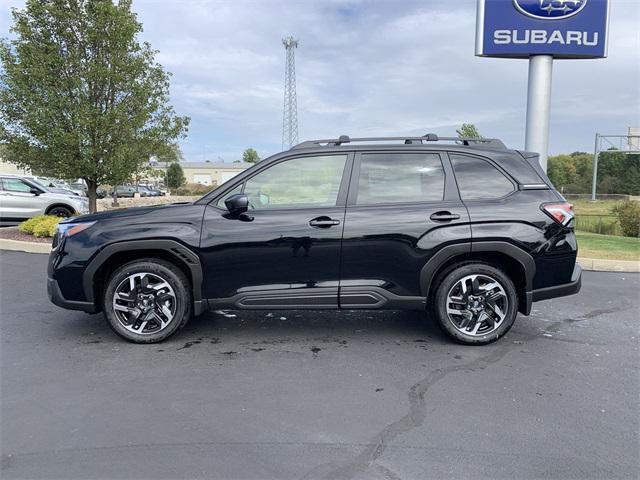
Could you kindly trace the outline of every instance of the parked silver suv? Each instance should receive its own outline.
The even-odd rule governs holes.
[[[40,184],[17,175],[1,174],[0,179],[0,220],[5,221],[23,220],[42,214],[54,215],[63,217],[67,217],[77,214],[89,213],[87,198],[69,194],[53,193]]]

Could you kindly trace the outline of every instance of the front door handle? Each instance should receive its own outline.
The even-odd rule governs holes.
[[[460,218],[460,215],[456,214],[452,214],[451,212],[447,211],[440,211],[432,214],[430,217],[431,220],[440,222],[456,220]]]
[[[341,220],[332,219],[326,216],[322,216],[313,219],[309,221],[309,225],[313,227],[320,228],[329,228],[332,226],[339,225]]]

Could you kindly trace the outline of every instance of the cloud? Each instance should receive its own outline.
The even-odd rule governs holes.
[[[523,60],[487,59],[474,57],[475,0],[375,1],[184,0],[177,2],[154,0],[137,0],[133,6],[144,26],[143,38],[160,51],[158,59],[172,74],[172,102],[178,112],[193,117],[189,136],[182,146],[189,161],[222,158],[229,161],[239,158],[244,148],[255,147],[263,157],[280,150],[281,142],[284,71],[284,50],[280,39],[290,33],[301,41],[296,52],[296,65],[300,140],[348,135],[393,135],[435,133],[452,135],[462,122],[474,122],[484,135],[500,137],[511,147],[523,148],[526,98],[527,62]],[[634,0],[612,0],[609,58],[602,60],[555,61],[550,148],[552,153],[591,149],[595,132],[622,133],[629,124],[640,124],[640,40],[637,29],[640,20],[640,4]],[[6,31],[10,23],[7,13],[0,13],[0,26]]]

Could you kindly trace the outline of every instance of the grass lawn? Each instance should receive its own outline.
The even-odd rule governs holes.
[[[574,206],[574,210],[576,214],[576,230],[586,232],[607,235],[622,235],[622,232],[618,224],[616,215],[612,213],[613,207],[621,202],[614,200],[600,200],[593,202],[586,200],[569,200]]]
[[[595,215],[612,215],[611,211],[614,206],[621,202],[616,200],[598,200],[594,202],[587,200],[568,200],[568,202],[573,204],[576,214]]]
[[[578,256],[585,257],[603,259],[634,260],[640,261],[640,238],[624,237],[618,236],[602,235],[577,231],[576,234],[578,241]]]

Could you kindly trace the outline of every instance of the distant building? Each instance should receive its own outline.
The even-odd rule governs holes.
[[[184,172],[187,182],[209,186],[215,186],[220,185],[253,165],[254,164],[248,163],[204,162],[179,162]],[[158,162],[157,166],[153,167],[163,170],[167,168],[167,162]]]
[[[5,174],[30,175],[29,170],[21,169],[15,165],[11,163],[6,162],[0,157],[0,173]]]
[[[215,186],[220,185],[253,165],[252,163],[201,162],[179,162],[182,168],[188,183],[194,183],[209,186]],[[30,174],[29,170],[20,169],[13,164],[3,161],[0,157],[0,173],[11,174],[26,175]],[[153,167],[161,170],[165,170],[167,165],[165,162],[156,162]]]
[[[629,149],[636,151],[640,150],[640,127],[628,127],[628,133],[629,138],[628,139]]]

